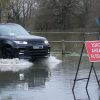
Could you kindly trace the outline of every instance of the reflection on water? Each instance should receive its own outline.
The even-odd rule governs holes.
[[[75,74],[77,66],[78,60],[79,60],[79,56],[63,56],[63,62],[59,59],[57,59],[58,55],[57,56],[57,57],[52,56],[48,59],[44,60],[39,60],[34,62],[33,66],[29,67],[30,68],[26,70],[12,71],[1,71],[0,74],[0,100],[74,100],[74,98],[72,92],[73,81]],[[98,85],[95,78],[94,73],[92,73],[91,78],[89,83],[88,92],[91,100],[99,100],[99,92]],[[77,99],[82,100],[88,100],[88,97],[85,89],[86,81],[87,80],[85,80],[77,82],[75,88],[75,95]],[[87,56],[84,56],[82,60],[79,74],[79,78],[86,77],[88,77],[87,76],[89,72],[90,64],[88,61],[88,60]],[[100,76],[100,70],[99,63],[96,63],[95,65],[97,72],[98,76]],[[58,57],[61,58],[62,58],[62,57]]]
[[[55,57],[51,56],[51,57],[45,60],[43,60],[35,61],[32,67],[32,63],[31,63],[27,61],[15,59],[1,59],[0,62],[1,63],[0,66],[0,72],[1,70],[0,75],[0,100],[4,99],[19,100],[24,99],[24,96],[20,95],[18,97],[18,95],[19,94],[23,91],[24,92],[32,90],[32,91],[35,90],[43,88],[45,88],[45,83],[48,82],[50,77],[51,73],[49,69],[50,69],[50,65],[49,67],[48,64],[52,63],[52,59],[54,64],[54,62],[56,63],[53,67],[57,65],[60,61],[61,60],[57,60]],[[30,97],[25,96],[25,100],[27,98],[29,99]],[[33,100],[32,97],[31,100]],[[17,94],[16,93],[18,92],[18,94]],[[15,93],[16,95],[15,97]],[[25,70],[26,69],[28,70]]]
[[[48,81],[49,81],[49,72],[47,68],[44,68],[47,66],[43,66],[41,69],[41,67],[38,63],[38,66],[34,65],[31,69],[27,70],[26,69],[23,73],[22,71],[20,72],[0,72],[0,100],[3,99],[11,97],[11,99],[9,100],[24,100],[24,95],[22,95],[24,91],[25,93],[31,90],[33,90],[36,88],[34,87],[40,88],[44,88],[45,86],[45,82]],[[20,79],[20,76],[18,75],[23,75],[24,73],[24,77],[21,81]],[[26,96],[25,94],[25,99],[28,100],[30,99],[26,99],[29,94],[27,94]],[[31,100],[33,100],[32,97]]]

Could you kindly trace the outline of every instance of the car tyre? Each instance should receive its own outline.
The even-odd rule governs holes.
[[[11,59],[13,58],[12,48],[10,47],[4,47],[2,51],[2,56],[5,60],[6,58]]]

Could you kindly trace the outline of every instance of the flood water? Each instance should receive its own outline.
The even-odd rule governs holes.
[[[78,61],[79,60],[79,56],[68,56],[66,55],[62,57],[61,55],[51,55],[50,58],[49,58],[45,60],[35,61],[33,65],[32,63],[25,61],[21,61],[17,59],[17,63],[16,64],[16,59],[13,59],[13,65],[11,61],[12,60],[6,60],[10,63],[3,63],[7,61],[3,60],[0,60],[0,63],[2,63],[0,66],[0,100],[74,100],[73,94],[72,91],[73,82],[75,75],[76,70]],[[99,100],[99,90],[98,85],[96,81],[94,73],[92,71],[92,73],[88,88],[89,95],[91,99],[92,100]],[[87,80],[84,80],[77,82],[75,88],[75,95],[77,99],[82,100],[89,100],[85,89],[86,81]],[[90,64],[91,63],[87,62],[88,58],[85,56],[84,56],[81,63],[80,71],[78,77],[81,78],[87,77],[89,72]],[[98,62],[95,66],[97,71],[98,77],[100,76],[100,68]],[[15,69],[13,68],[14,66],[15,68]],[[3,64],[3,69],[2,67]]]
[[[72,89],[75,75],[79,59],[79,58],[81,47],[82,44],[73,44],[71,45],[67,45],[67,52],[71,52],[62,56],[61,54],[51,53],[51,56],[47,59],[38,60],[33,62],[25,61],[27,60],[11,59],[0,59],[0,100],[73,100],[75,99],[72,92]],[[88,88],[88,92],[89,96],[87,94],[85,87],[86,85],[87,80],[82,80],[77,82],[75,86],[75,91],[74,89],[75,96],[77,100],[89,100],[89,98],[87,97],[90,97],[90,100],[100,100],[100,92],[93,70],[92,72]],[[87,78],[87,77],[89,74],[89,70],[91,65],[85,52],[82,58],[80,69],[78,76],[78,78]],[[95,65],[94,65],[99,79],[100,75],[100,63],[95,63]],[[72,37],[75,39],[75,37],[71,36],[69,39]],[[55,47],[57,47],[56,43],[54,46]],[[54,37],[52,37],[52,40],[54,40]],[[56,40],[60,40],[60,36],[59,39]],[[66,41],[68,39],[67,37]],[[81,37],[80,40],[82,39]]]

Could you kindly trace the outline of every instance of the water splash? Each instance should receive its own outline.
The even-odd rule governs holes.
[[[51,70],[52,69],[53,69],[57,67],[57,65],[61,63],[62,61],[51,55],[45,62]]]
[[[54,56],[51,55],[48,59],[48,62],[57,63],[61,63],[62,61],[58,59]]]
[[[22,59],[18,59],[17,58],[13,59],[0,59],[0,71],[9,71],[18,72],[16,71],[24,70],[30,68],[33,64],[30,62]]]

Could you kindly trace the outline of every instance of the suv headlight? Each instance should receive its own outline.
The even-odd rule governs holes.
[[[13,41],[17,44],[28,44],[28,42],[26,41]]]
[[[49,43],[46,39],[44,42],[47,46]]]

